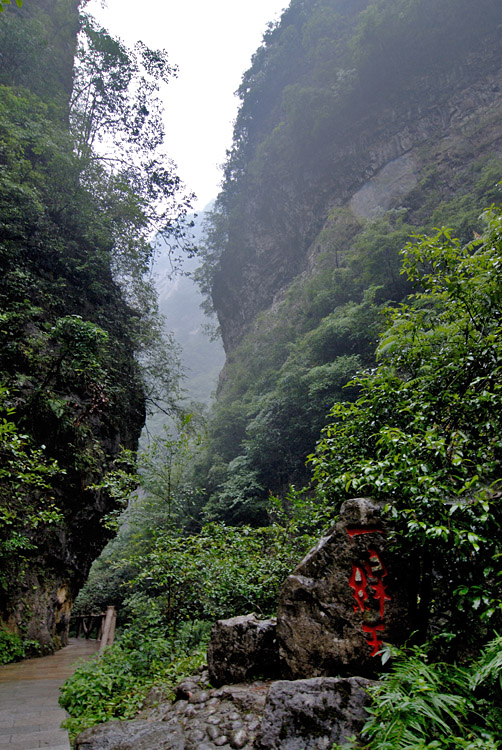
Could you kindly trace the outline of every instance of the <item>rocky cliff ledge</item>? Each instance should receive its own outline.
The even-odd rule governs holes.
[[[82,21],[77,0],[37,0],[18,7],[14,3],[0,15],[0,308],[0,416],[1,430],[0,515],[0,625],[49,651],[66,643],[71,602],[86,578],[91,564],[112,534],[102,519],[116,508],[116,500],[99,484],[123,447],[135,450],[146,414],[142,378],[134,356],[140,311],[133,309],[112,273],[112,254],[115,238],[114,221],[103,207],[103,194],[93,196],[69,123],[77,38]]]

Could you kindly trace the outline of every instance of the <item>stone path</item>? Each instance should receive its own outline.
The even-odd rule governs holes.
[[[95,641],[70,639],[69,645],[52,655],[7,665],[0,667],[0,750],[34,750],[42,747],[48,750],[69,750],[70,746],[67,732],[59,727],[66,716],[66,712],[58,705],[59,687],[74,672],[77,661],[83,657],[87,657],[95,653],[100,644]]]

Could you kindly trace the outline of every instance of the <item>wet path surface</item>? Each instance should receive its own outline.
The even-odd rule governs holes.
[[[65,711],[58,706],[59,688],[74,671],[78,660],[92,655],[99,647],[99,642],[82,640],[70,639],[69,645],[53,655],[7,665],[0,667],[0,750],[34,750],[42,747],[48,750],[69,750],[68,733],[59,726],[66,716]]]

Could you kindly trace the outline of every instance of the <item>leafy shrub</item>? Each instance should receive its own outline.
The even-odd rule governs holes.
[[[502,730],[500,701],[502,694],[500,680],[502,669],[502,637],[496,636],[469,667],[439,662],[429,663],[427,649],[419,647],[394,653],[395,660],[389,673],[369,689],[373,704],[368,710],[370,716],[363,730],[363,739],[360,744],[353,737],[342,746],[334,745],[332,750],[449,750],[498,750],[502,745]]]
[[[355,403],[336,404],[331,412],[332,419],[311,459],[320,493],[326,493],[336,508],[347,497],[368,494],[383,502],[398,535],[396,542],[404,553],[417,556],[423,565],[419,626],[425,639],[430,634],[435,612],[448,619],[446,627],[456,634],[460,650],[470,641],[473,645],[488,623],[497,628],[502,616],[500,592],[500,525],[502,520],[498,489],[502,456],[501,423],[502,390],[500,385],[502,300],[502,268],[500,257],[502,230],[502,209],[492,208],[487,214],[487,231],[465,247],[446,230],[439,230],[433,237],[419,237],[405,248],[404,272],[421,290],[406,303],[388,311],[390,327],[380,340],[378,368],[355,380],[361,394]],[[450,607],[442,606],[447,589]]]
[[[407,654],[401,653],[396,660],[391,671],[371,690],[373,705],[369,712],[371,716],[364,730],[365,735],[369,740],[367,747],[382,750],[404,750],[409,747],[418,750],[455,750],[462,748],[466,750],[496,750],[502,743],[500,700],[500,688],[482,693],[475,688],[483,682],[491,683],[500,677],[502,640],[498,635],[487,647],[479,659],[468,668],[444,663],[429,663],[426,651],[417,647]]]
[[[278,590],[285,578],[314,543],[318,534],[331,522],[329,517],[330,509],[292,488],[284,499],[269,499],[268,513],[271,524],[265,528],[233,527],[216,523],[208,523],[196,534],[188,534],[171,527],[165,522],[168,512],[164,504],[163,515],[160,504],[142,500],[126,513],[118,536],[106,549],[95,563],[89,578],[76,603],[80,614],[91,614],[113,603],[117,607],[119,625],[138,628],[177,638],[185,624],[194,620],[206,622],[251,611],[267,614],[275,611]]]
[[[325,509],[292,488],[285,500],[273,499],[271,510],[272,524],[267,528],[229,527],[219,524],[207,524],[198,535],[182,536],[173,529],[150,532],[151,538],[136,546],[116,546],[114,564],[134,573],[134,578],[122,581],[128,593],[122,604],[121,615],[127,624],[117,644],[81,666],[64,685],[60,702],[71,716],[65,725],[73,735],[85,728],[113,718],[130,719],[137,713],[147,692],[154,683],[163,686],[166,693],[183,677],[192,673],[203,663],[206,644],[213,620],[253,610],[264,613],[275,611],[278,588],[286,576],[314,542],[313,531],[326,524]]]
[[[18,634],[12,633],[0,627],[0,664],[6,664],[11,662],[18,661],[24,658],[38,654],[40,651],[40,644],[34,641],[21,638]]]
[[[263,528],[225,526],[224,524],[211,523],[204,526],[199,534],[183,537],[175,533],[159,534],[148,553],[135,559],[135,566],[140,572],[130,583],[134,595],[124,603],[134,621],[138,619],[137,605],[149,608],[154,618],[163,623],[165,628],[176,632],[181,624],[193,619],[211,621],[252,611],[268,614],[275,611],[278,591],[285,578],[314,543],[314,537],[307,533],[296,533],[296,528],[276,524]],[[143,616],[149,616],[144,609]]]
[[[71,716],[63,723],[73,737],[86,728],[113,719],[131,719],[138,713],[152,684],[158,684],[167,695],[182,678],[195,672],[204,663],[205,648],[200,646],[190,653],[182,648],[181,644],[157,634],[143,632],[139,635],[134,629],[125,632],[118,643],[80,665],[72,676],[66,681],[61,689],[60,704]]]
[[[0,589],[7,590],[13,581],[17,580],[26,561],[28,552],[36,548],[33,539],[36,529],[53,525],[61,521],[61,511],[55,506],[52,485],[53,477],[58,473],[64,473],[55,460],[49,458],[45,452],[45,446],[35,447],[30,437],[19,430],[15,422],[16,416],[15,411],[10,402],[11,396],[8,390],[0,382],[0,454],[1,458],[0,473]]]

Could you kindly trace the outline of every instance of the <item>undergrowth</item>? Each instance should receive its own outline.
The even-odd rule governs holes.
[[[12,633],[0,627],[0,664],[5,664],[21,660],[30,656],[40,655],[41,648],[39,643],[33,640],[23,639],[20,635]]]
[[[153,633],[138,632],[132,628],[125,631],[118,642],[103,652],[82,663],[61,688],[60,704],[71,716],[62,724],[68,731],[72,740],[86,728],[113,719],[132,719],[141,708],[150,689],[155,684],[167,698],[172,697],[175,685],[183,678],[194,673],[204,665],[209,625],[195,622],[186,624],[175,637],[166,637]]]
[[[363,730],[363,740],[350,739],[343,745],[333,745],[333,750],[500,750],[502,743],[502,636],[496,636],[483,651],[480,658],[467,667],[439,662],[429,663],[426,649],[417,647],[407,652],[398,653],[391,670],[369,689],[373,704],[367,709],[369,717]]]

